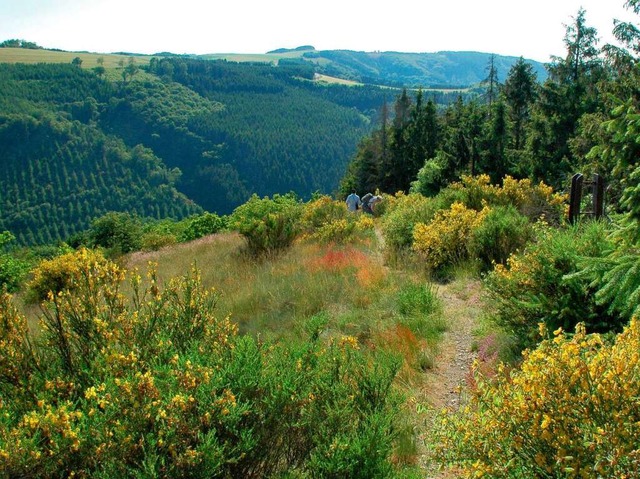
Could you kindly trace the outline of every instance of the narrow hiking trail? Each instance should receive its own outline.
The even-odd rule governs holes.
[[[428,442],[429,430],[437,414],[444,409],[456,411],[464,401],[464,392],[474,359],[477,355],[473,350],[474,334],[482,308],[480,297],[481,285],[479,280],[464,278],[438,287],[438,294],[443,304],[443,314],[449,328],[443,335],[434,364],[434,368],[425,373],[426,377],[420,396],[426,400],[429,413],[419,440],[422,445]],[[425,471],[427,479],[453,479],[459,477],[453,470],[439,470],[426,449],[420,456],[420,463]]]
[[[444,409],[456,411],[464,401],[464,392],[471,370],[472,365],[477,356],[473,347],[475,339],[474,332],[478,326],[482,311],[481,290],[482,286],[480,280],[469,278],[461,278],[446,284],[436,286],[438,295],[442,302],[444,316],[448,327],[439,345],[433,368],[425,373],[424,381],[420,391],[416,395],[419,401],[425,401],[429,412],[419,436],[419,448],[421,448],[419,462],[426,475],[426,479],[454,479],[461,477],[453,470],[439,470],[427,450],[425,442],[428,438],[430,426],[438,413]],[[384,262],[384,236],[377,226],[375,230],[377,241],[379,258]]]
[[[433,407],[439,409],[457,409],[460,404],[461,392],[460,388],[464,386],[465,381],[470,372],[470,368],[476,356],[472,349],[474,339],[473,335],[481,309],[480,293],[481,285],[478,280],[464,279],[438,287],[439,296],[443,304],[443,313],[449,328],[444,334],[435,363],[435,367],[428,374],[425,394],[430,400]]]
[[[456,411],[464,401],[464,392],[474,359],[477,355],[473,350],[474,334],[482,308],[480,297],[481,289],[481,281],[465,278],[438,287],[438,293],[443,305],[443,313],[449,328],[444,334],[435,361],[434,368],[426,373],[426,378],[421,395],[428,402],[430,418],[426,422],[426,427],[420,438],[422,443],[428,440],[429,426],[438,412],[444,409]],[[439,471],[427,451],[420,456],[420,462],[425,470],[427,479],[451,479],[459,477],[454,471]]]

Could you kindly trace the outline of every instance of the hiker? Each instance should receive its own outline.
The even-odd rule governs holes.
[[[367,213],[373,215],[373,211],[371,207],[371,203],[370,203],[373,196],[371,193],[368,193],[363,196],[361,201],[362,205],[362,210]]]
[[[352,212],[356,212],[360,207],[361,205],[361,201],[359,196],[354,191],[349,195],[348,195],[346,199],[346,203],[348,211]]]
[[[369,202],[369,206],[373,215],[374,211],[375,213],[375,205],[381,201],[382,201],[382,197],[378,195],[376,195],[372,197]]]

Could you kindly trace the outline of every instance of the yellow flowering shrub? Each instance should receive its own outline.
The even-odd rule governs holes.
[[[482,175],[472,176],[463,175],[460,182],[453,183],[449,188],[462,195],[464,204],[471,208],[480,210],[484,203],[491,205],[511,205],[516,207],[518,211],[534,221],[542,217],[548,222],[554,224],[559,224],[566,215],[567,209],[567,196],[562,194],[554,193],[552,188],[542,182],[535,184],[529,179],[518,180],[508,175],[504,178],[501,186],[491,184],[489,176],[482,173]]]
[[[11,296],[5,293],[0,298],[0,477],[278,477],[292,473],[325,477],[386,477],[390,473],[394,422],[400,399],[391,386],[400,364],[393,356],[361,350],[356,337],[320,339],[319,333],[298,344],[273,344],[240,334],[230,318],[215,315],[217,292],[203,286],[198,269],[160,285],[152,265],[145,283],[136,270],[131,273],[132,298],[126,300],[119,290],[126,272],[89,251],[81,251],[61,260],[50,270],[70,272],[56,293],[50,292],[43,304],[42,330],[32,336],[25,319],[12,305]],[[45,285],[44,275],[37,277]]]
[[[640,337],[640,323],[636,319],[610,344],[597,334],[586,334],[584,327],[578,327],[574,335],[567,335],[557,329],[554,338],[543,341],[536,349],[526,353],[521,368],[509,372],[501,368],[494,380],[477,379],[477,389],[472,391],[468,403],[461,411],[443,415],[436,442],[440,459],[463,466],[467,477],[520,478],[529,477],[602,478],[635,478],[640,474]]]
[[[566,216],[568,211],[567,194],[554,193],[553,188],[541,182],[535,185],[530,179],[517,180],[509,176],[505,176],[498,197],[506,203],[510,203],[517,207],[521,213],[533,220],[544,217],[546,221],[552,224],[559,224]]]
[[[98,251],[82,248],[82,249],[59,256],[49,260],[44,260],[33,270],[33,278],[28,284],[31,297],[37,301],[44,301],[51,292],[55,296],[62,291],[76,288],[83,278],[87,278],[89,271],[100,272],[102,267],[111,263]]]
[[[439,211],[429,224],[419,223],[415,226],[413,234],[413,248],[421,257],[428,268],[435,271],[444,266],[448,266],[466,258],[468,254],[468,242],[474,228],[481,224],[490,209],[486,207],[479,212],[465,207],[462,203],[456,202],[447,210]]]

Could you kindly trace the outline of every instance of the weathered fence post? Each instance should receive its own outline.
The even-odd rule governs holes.
[[[597,174],[594,174],[593,184],[592,188],[593,202],[593,213],[595,218],[597,219],[601,218],[604,214],[604,182],[601,176]]]
[[[569,216],[569,221],[571,224],[575,224],[579,218],[580,212],[580,207],[582,196],[583,175],[579,173],[575,173],[572,178],[570,195]]]

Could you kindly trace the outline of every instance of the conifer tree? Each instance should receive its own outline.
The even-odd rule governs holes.
[[[599,81],[604,78],[605,73],[596,48],[598,40],[596,28],[586,26],[585,11],[581,8],[571,24],[566,27],[565,44],[567,48],[565,58],[554,57],[554,61],[548,68],[550,76],[541,88],[539,100],[534,110],[527,147],[530,162],[527,173],[536,180],[542,180],[553,186],[560,187],[564,185],[577,166],[577,160],[570,149],[569,142],[575,134],[579,119],[583,114],[596,112],[602,105],[597,86]]]
[[[508,111],[508,116],[512,126],[512,138],[511,147],[515,150],[522,150],[526,140],[525,136],[527,123],[530,117],[531,108],[536,98],[537,92],[537,84],[536,75],[531,64],[524,61],[523,57],[520,57],[510,70],[504,86],[504,93]]]

